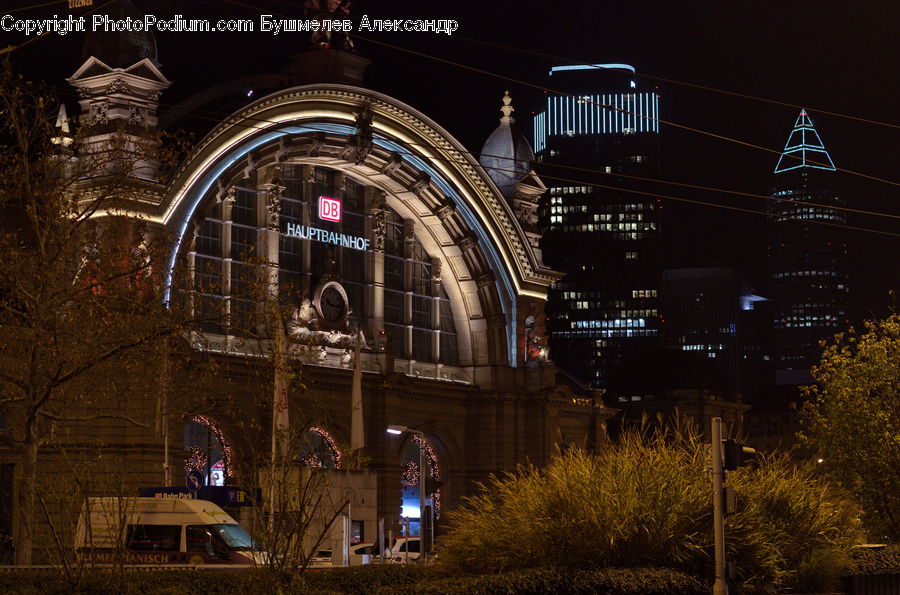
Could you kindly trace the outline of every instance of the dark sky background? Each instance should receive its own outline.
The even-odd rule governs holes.
[[[474,152],[496,126],[503,90],[510,89],[519,124],[530,136],[532,112],[541,107],[540,91],[368,42],[371,38],[536,84],[549,85],[548,67],[563,62],[475,44],[467,38],[566,57],[579,62],[624,62],[636,66],[637,72],[806,106],[836,166],[898,182],[898,128],[817,113],[821,109],[893,124],[900,124],[900,37],[895,26],[900,20],[900,4],[888,1],[836,2],[780,1],[680,2],[649,0],[638,2],[432,2],[354,0],[351,19],[456,19],[460,29],[452,36],[423,33],[357,33],[358,52],[372,60],[366,85],[409,103],[445,127]],[[241,75],[280,72],[288,55],[305,47],[302,34],[249,33],[166,33],[157,35],[162,70],[174,83],[161,101],[173,103],[209,86]],[[671,266],[727,265],[736,267],[761,289],[765,250],[763,216],[666,201],[666,235]],[[797,109],[644,79],[642,85],[659,86],[663,119],[780,151],[798,113]],[[776,154],[662,126],[662,179],[760,194],[770,193]],[[887,294],[900,280],[900,238],[852,231],[846,233],[854,263],[851,288],[860,315],[884,315],[896,302]],[[15,65],[25,76],[61,86],[79,65],[83,35],[51,36],[15,52]],[[302,16],[302,3],[283,0],[247,0],[250,9],[219,0],[174,1],[132,0],[138,9],[161,17],[257,18],[260,12]],[[835,175],[835,185],[853,208],[900,215],[900,188],[842,173]],[[669,187],[666,194],[764,211],[765,200]],[[900,219],[858,215],[852,224],[900,234]],[[15,13],[19,18],[69,13],[64,4]],[[18,43],[22,37],[0,31],[0,46]],[[39,1],[4,1],[0,12]]]

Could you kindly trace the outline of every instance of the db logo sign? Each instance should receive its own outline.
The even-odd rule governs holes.
[[[342,215],[342,202],[338,199],[330,198],[322,195],[319,199],[319,218],[328,221],[340,222]]]

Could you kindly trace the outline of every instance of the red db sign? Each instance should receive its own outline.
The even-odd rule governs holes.
[[[342,215],[342,204],[340,200],[324,196],[319,197],[319,218],[328,221],[340,222]]]

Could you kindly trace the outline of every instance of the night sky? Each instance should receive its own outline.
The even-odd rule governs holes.
[[[372,60],[366,85],[409,103],[449,130],[469,149],[477,152],[497,123],[502,92],[510,89],[519,125],[530,135],[531,113],[541,106],[541,91],[371,43],[366,37],[536,84],[553,86],[546,75],[550,66],[564,62],[480,45],[465,38],[566,57],[578,62],[624,62],[636,66],[637,72],[806,106],[836,166],[897,182],[900,111],[898,75],[900,4],[886,1],[840,2],[759,1],[691,2],[430,2],[354,0],[350,18],[391,19],[443,18],[459,21],[459,30],[452,36],[423,33],[356,33],[358,52]],[[243,75],[280,72],[287,55],[304,48],[303,34],[249,33],[166,33],[157,35],[162,70],[174,83],[161,101],[173,103],[207,87]],[[764,216],[666,201],[666,240],[671,266],[734,265],[760,289],[765,259]],[[640,84],[659,87],[663,119],[780,151],[799,110],[646,79]],[[664,126],[662,130],[662,179],[760,194],[770,193],[776,155]],[[900,278],[900,238],[857,232],[846,233],[853,260],[852,294],[861,315],[883,315],[896,303],[888,294]],[[79,67],[82,34],[52,35],[14,52],[14,64],[25,76],[59,86]],[[189,3],[166,0],[132,0],[139,9],[161,17],[257,18],[260,11],[302,17],[302,3],[282,0],[246,0],[256,11],[224,1],[194,0]],[[836,174],[835,185],[853,208],[900,215],[899,187],[846,174]],[[765,200],[669,187],[661,192],[691,199],[765,210]],[[850,223],[900,234],[900,220],[859,215]],[[19,18],[69,13],[64,4],[16,13]],[[889,123],[894,127],[820,114],[819,109]],[[34,0],[6,1],[0,11],[41,3]],[[19,35],[0,32],[0,47],[23,41]]]

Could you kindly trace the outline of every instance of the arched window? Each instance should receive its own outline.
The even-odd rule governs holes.
[[[184,447],[188,454],[185,460],[185,473],[195,470],[200,472],[205,479],[205,485],[218,486],[226,485],[226,479],[233,475],[231,457],[231,449],[218,427],[207,417],[198,415],[189,420],[185,425],[184,434]]]
[[[341,469],[341,454],[333,438],[326,430],[316,427],[312,427],[304,433],[296,458],[306,466],[330,469]]]
[[[403,516],[414,519],[411,523],[412,534],[417,534],[418,526],[420,500],[419,495],[420,483],[420,449],[424,449],[426,472],[426,505],[433,506],[435,520],[441,517],[440,489],[431,489],[435,482],[441,481],[441,474],[436,454],[428,441],[417,435],[412,435],[410,440],[405,444],[402,453],[402,468],[401,485],[403,490],[402,503],[402,512]]]

